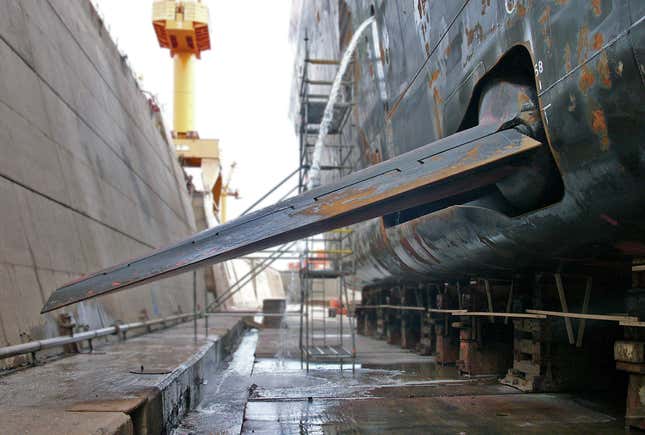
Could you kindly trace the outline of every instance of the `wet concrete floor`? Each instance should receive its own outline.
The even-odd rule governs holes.
[[[454,368],[436,365],[433,357],[423,357],[371,338],[357,337],[359,357],[355,372],[345,363],[342,372],[336,363],[311,363],[309,372],[302,370],[298,350],[297,326],[290,323],[288,330],[266,329],[247,333],[238,350],[222,369],[214,373],[208,384],[205,400],[184,421],[176,433],[360,433],[367,432],[414,433],[624,433],[620,408],[612,410],[600,404],[567,394],[525,394],[513,388],[499,384],[494,377],[460,378]]]
[[[195,381],[205,364],[215,365],[224,351],[224,341],[233,340],[238,331],[244,330],[239,317],[212,319],[209,323],[209,337],[205,337],[203,320],[198,321],[198,336],[194,336],[193,321],[128,339],[106,343],[101,339],[95,340],[96,351],[69,355],[63,358],[41,361],[35,366],[0,376],[0,434],[50,434],[131,433],[139,424],[144,425],[145,421],[135,421],[140,410],[145,408],[157,429],[162,430],[176,425],[175,412],[179,414],[184,407],[177,405],[189,394],[197,398]]]
[[[174,434],[209,433],[239,433],[242,426],[245,408],[251,389],[251,378],[254,362],[253,356],[257,342],[258,333],[256,329],[246,333],[235,352],[230,357],[226,359],[222,366],[213,371],[203,390],[203,399],[199,405],[184,418],[180,426],[174,430]]]

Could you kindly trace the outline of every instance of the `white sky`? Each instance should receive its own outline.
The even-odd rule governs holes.
[[[197,129],[201,138],[219,138],[225,176],[234,160],[237,164],[231,183],[232,189],[239,189],[242,199],[228,201],[228,219],[233,219],[298,166],[298,147],[293,125],[288,117],[289,100],[293,68],[293,54],[288,38],[291,1],[285,0],[272,1],[204,0],[210,9],[211,50],[203,53],[197,67]],[[173,65],[168,50],[159,48],[151,21],[152,0],[93,0],[110,29],[111,34],[141,80],[143,89],[155,94],[160,102],[167,127],[172,128]],[[296,179],[265,202],[265,206],[278,199],[297,183]]]

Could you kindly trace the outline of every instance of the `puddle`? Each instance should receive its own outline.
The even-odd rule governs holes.
[[[219,366],[209,368],[206,379],[207,383],[204,387],[203,399],[197,407],[186,415],[179,427],[173,430],[173,435],[179,435],[205,433],[212,433],[216,429],[216,433],[240,433],[244,415],[244,411],[251,387],[251,375],[253,368],[254,354],[258,338],[258,330],[251,330],[244,335],[236,351]]]
[[[254,373],[263,372],[288,371],[300,371],[304,370],[304,366],[299,359],[287,359],[265,358],[260,358],[256,360],[254,368]],[[309,362],[310,371],[326,370],[337,371],[341,371],[341,364],[335,363],[319,363]],[[342,364],[342,370],[351,372],[352,368],[351,362]],[[355,369],[361,369],[361,364],[355,363]]]
[[[417,364],[397,364],[395,368],[387,367],[367,367],[357,364],[354,373],[351,369],[351,364],[343,364],[343,371],[339,363],[310,363],[309,373],[302,369],[300,361],[293,359],[280,361],[272,358],[256,359],[252,376],[253,382],[257,387],[250,397],[250,401],[257,402],[275,400],[281,402],[307,401],[311,399],[320,399],[357,400],[382,396],[423,394],[424,388],[438,386],[449,383],[457,383],[472,382],[456,376],[454,368],[431,369]]]

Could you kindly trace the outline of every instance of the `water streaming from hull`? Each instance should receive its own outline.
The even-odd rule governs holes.
[[[281,319],[279,339],[279,347],[275,357],[278,361],[279,366],[281,367],[285,364],[285,359],[293,358],[294,357],[289,350],[290,342],[288,321],[289,321],[288,315],[286,315]],[[292,270],[289,278],[288,291],[285,292],[285,311],[293,311],[293,306],[290,305],[291,299],[291,295],[294,295],[299,292],[300,284],[298,275],[296,271]]]
[[[361,23],[354,33],[341,59],[340,65],[332,85],[329,98],[326,105],[314,149],[311,169],[309,172],[309,179],[308,188],[311,189],[320,185],[320,162],[324,145],[324,141],[329,131],[333,119],[334,109],[341,87],[341,83],[351,59],[356,49],[359,40],[364,31],[371,25],[377,26],[373,15]]]

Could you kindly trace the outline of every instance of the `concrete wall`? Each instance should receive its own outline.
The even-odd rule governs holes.
[[[2,0],[0,7],[0,346],[58,334],[55,322],[57,313],[43,317],[39,313],[42,304],[56,287],[79,275],[118,263],[184,237],[194,231],[194,218],[180,168],[155,116],[88,0]],[[184,312],[192,309],[192,273],[79,304],[67,310],[75,315],[77,322],[93,328],[111,324],[116,320],[133,321],[144,308],[150,317],[168,315],[180,309]]]

